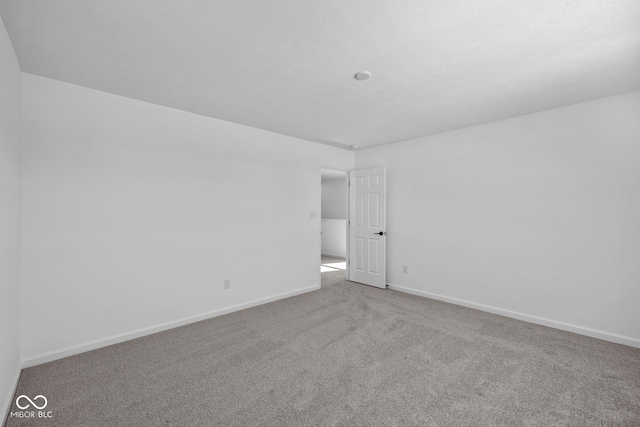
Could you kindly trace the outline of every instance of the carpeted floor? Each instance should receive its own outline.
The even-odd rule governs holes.
[[[323,286],[321,290],[167,331],[24,370],[16,393],[33,397],[39,394],[47,396],[53,419],[19,420],[9,418],[7,425],[60,426],[327,426],[489,426],[640,426],[640,350],[402,293],[345,282],[343,270],[323,274]]]
[[[333,257],[335,256],[322,255],[321,260],[321,272],[327,272],[334,271],[341,268],[342,272],[341,280],[344,280],[346,277],[346,262],[345,258]]]

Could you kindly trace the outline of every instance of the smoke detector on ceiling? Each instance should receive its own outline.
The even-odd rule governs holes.
[[[367,71],[360,71],[362,72],[357,72],[354,76],[356,80],[360,80],[361,81],[369,79],[372,75],[371,72]]]

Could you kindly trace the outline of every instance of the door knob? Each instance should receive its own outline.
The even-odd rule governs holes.
[[[382,235],[386,235],[386,232],[385,232],[379,231],[381,232],[374,233],[374,234],[382,236]]]

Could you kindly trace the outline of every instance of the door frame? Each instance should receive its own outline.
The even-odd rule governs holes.
[[[318,247],[318,263],[317,267],[318,275],[318,285],[320,288],[322,283],[321,278],[322,237],[321,234],[322,208],[322,170],[324,169],[335,170],[345,172],[347,204],[346,209],[346,246],[345,263],[346,261],[345,276],[346,280],[349,280],[350,251],[349,220],[350,216],[349,189],[350,172],[354,169],[342,166],[323,163],[319,163],[318,172],[318,212],[317,225]]]

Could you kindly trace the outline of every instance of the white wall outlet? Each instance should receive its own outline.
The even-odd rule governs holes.
[[[230,280],[231,279],[227,278],[225,279],[224,280],[224,289],[229,289],[230,287]]]
[[[316,219],[318,216],[318,212],[316,211],[309,211],[309,218],[312,219]]]
[[[408,273],[408,267],[407,265],[403,265],[402,267],[403,273]]]

